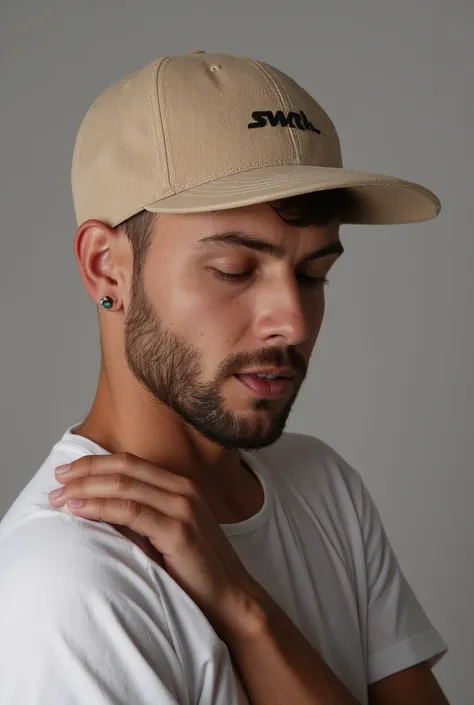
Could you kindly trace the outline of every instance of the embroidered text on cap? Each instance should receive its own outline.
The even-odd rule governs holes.
[[[312,131],[321,134],[320,130],[314,127],[308,119],[303,111],[295,112],[290,112],[286,115],[281,111],[274,112],[270,111],[255,111],[251,114],[254,121],[248,124],[248,129],[257,128],[263,128],[269,124],[272,127],[280,126],[285,127],[296,128],[303,131]]]

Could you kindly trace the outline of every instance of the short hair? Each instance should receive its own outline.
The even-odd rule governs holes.
[[[348,189],[331,189],[293,196],[271,203],[271,206],[284,222],[294,226],[303,227],[312,225],[319,226],[327,225],[336,219],[343,220],[345,216],[356,205],[356,199]],[[121,230],[132,245],[134,274],[139,275],[142,269],[151,240],[157,214],[143,210],[120,223],[116,228]]]

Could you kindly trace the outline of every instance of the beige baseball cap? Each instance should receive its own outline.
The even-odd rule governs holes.
[[[344,223],[391,224],[424,221],[434,217],[440,212],[440,202],[432,192],[423,186],[391,176],[343,169],[339,137],[332,121],[320,105],[291,78],[272,66],[247,57],[199,51],[158,59],[108,88],[92,105],[81,124],[75,145],[72,168],[72,189],[78,225],[91,218],[99,219],[113,227],[142,210],[160,213],[191,213],[221,210],[277,200],[304,193],[339,188],[349,189],[355,198],[353,206],[343,219]]]

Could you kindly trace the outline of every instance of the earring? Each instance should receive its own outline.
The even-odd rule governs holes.
[[[110,296],[105,296],[101,299],[100,304],[101,306],[106,309],[111,309],[113,305],[114,301],[113,300]]]

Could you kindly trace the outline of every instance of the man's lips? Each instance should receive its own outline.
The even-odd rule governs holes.
[[[235,376],[241,383],[245,385],[256,394],[259,398],[270,399],[277,399],[287,394],[290,389],[294,388],[294,377],[281,377],[277,379],[267,379],[259,378],[253,375],[247,374],[236,374]]]

